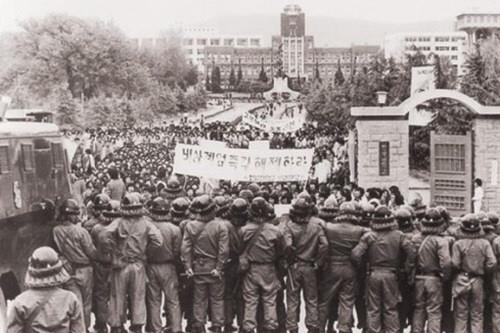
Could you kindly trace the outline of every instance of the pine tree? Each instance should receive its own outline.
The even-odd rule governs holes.
[[[315,69],[315,80],[319,81],[321,84],[321,80],[322,81],[320,76],[319,65],[317,61],[316,60]]]
[[[212,89],[210,78],[209,74],[208,73],[208,69],[207,71],[207,75],[205,81],[205,88],[207,91],[211,91]]]
[[[477,44],[476,50],[468,55],[465,63],[466,73],[461,81],[461,91],[465,94],[473,98],[479,102],[486,105],[491,104],[490,95],[487,88],[487,78],[485,70],[485,60],[482,55],[480,47]]]
[[[243,74],[241,64],[241,59],[239,59],[239,65],[237,75],[237,84],[235,85],[238,85],[242,82],[243,78]]]
[[[345,80],[341,67],[340,60],[339,58],[337,66],[337,70],[334,77],[334,82],[336,86],[339,86],[344,84]]]
[[[231,90],[234,90],[237,82],[236,83],[236,78],[234,68],[232,62],[231,65],[231,69],[229,77],[229,85]]]
[[[264,68],[264,59],[262,56],[261,61],[261,70],[259,74],[259,81],[266,83],[268,80],[268,78]]]
[[[220,69],[219,67],[214,65],[213,67],[211,80],[212,92],[217,93],[221,92],[222,91],[221,86],[221,78]]]

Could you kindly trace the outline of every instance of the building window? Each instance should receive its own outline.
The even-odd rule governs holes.
[[[62,146],[60,143],[52,143],[52,149],[53,165],[60,168],[63,167],[64,163],[64,158]]]
[[[219,46],[220,44],[220,40],[218,39],[211,39],[210,41],[210,45],[213,46]]]
[[[193,54],[193,50],[191,49],[187,49],[186,52],[187,50],[187,54],[192,55]]]
[[[207,45],[207,40],[205,39],[197,39],[197,44],[200,45],[204,46]]]
[[[436,37],[435,40],[437,42],[449,42],[450,38],[448,37]]]
[[[458,47],[454,46],[450,48],[452,49],[450,50],[454,51],[458,51]]]
[[[193,39],[189,38],[185,39],[184,40],[184,45],[188,46],[193,45]]]
[[[444,46],[436,46],[435,49],[437,51],[449,51],[450,47]]]
[[[251,46],[255,47],[259,47],[260,45],[260,40],[258,39],[251,39],[250,42]]]
[[[8,146],[0,146],[0,174],[2,174],[10,172],[11,168],[10,163]]]
[[[234,44],[234,39],[224,39],[224,46],[233,46]]]
[[[237,45],[240,46],[248,46],[248,40],[245,38],[238,38],[237,41]]]
[[[29,144],[22,144],[21,147],[23,161],[23,165],[24,171],[32,171],[34,168],[33,146]]]
[[[454,55],[452,55],[451,58],[451,60],[458,60],[458,56]]]

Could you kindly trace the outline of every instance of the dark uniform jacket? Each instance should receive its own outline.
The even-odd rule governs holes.
[[[64,222],[64,223],[53,228],[53,235],[54,241],[59,251],[70,263],[80,265],[90,265],[91,259],[95,258],[96,250],[90,235],[87,230],[80,226],[69,222]]]
[[[463,238],[457,240],[454,244],[452,250],[452,264],[455,269],[461,272],[471,274],[471,275],[482,276],[486,273],[492,271],[497,262],[495,255],[489,241],[482,238]]]
[[[169,263],[175,264],[180,255],[181,245],[182,241],[182,237],[180,228],[174,224],[169,222],[151,222],[156,226],[160,232],[163,240],[163,244],[159,247],[147,248],[147,254],[148,262],[156,264]]]
[[[229,256],[229,240],[228,229],[218,217],[208,222],[203,222],[195,220],[191,220],[185,225],[181,251],[184,264],[187,269],[192,269],[194,260],[199,258],[212,259],[217,261],[215,268],[221,272]]]
[[[112,261],[112,251],[110,246],[106,242],[106,226],[102,224],[98,223],[93,226],[91,233],[90,233],[94,244],[96,248],[96,253],[95,260],[100,263],[106,264],[110,264]]]
[[[247,254],[248,261],[251,263],[259,263],[263,264],[272,263],[276,263],[284,255],[286,247],[286,243],[282,233],[278,227],[270,223],[264,223],[262,226],[262,231],[252,247]],[[250,221],[238,231],[242,242],[242,246],[245,247],[248,243],[261,224]]]
[[[449,241],[442,236],[438,235],[425,235],[418,233],[412,237],[412,243],[414,247],[413,254],[415,257],[415,264],[416,274],[419,275],[441,276],[445,279],[449,279],[451,272],[451,259]]]
[[[327,223],[325,227],[325,232],[329,245],[328,256],[330,260],[349,261],[352,249],[357,245],[364,234],[369,231],[369,229],[359,226],[343,223]]]
[[[144,217],[128,217],[115,219],[110,225],[106,226],[106,243],[113,245],[113,264],[118,267],[124,266],[128,263],[140,261],[146,262],[146,251],[147,247],[158,247],[162,245],[162,236],[160,232],[153,223]]]
[[[307,262],[321,266],[324,262],[328,249],[328,243],[322,225],[324,225],[323,221],[312,216],[307,223],[296,223],[291,220],[287,221],[283,228],[284,236],[287,248],[291,248],[293,253],[294,258],[298,261]]]
[[[378,268],[385,268],[397,270],[400,266],[400,262],[403,254],[406,254],[408,259],[412,249],[410,240],[399,230],[391,230],[387,231],[371,231],[365,234],[361,239],[358,245],[352,250],[351,257],[355,262],[360,263],[364,254],[367,253],[367,260],[371,269]],[[406,267],[406,270],[409,270],[409,263]]]

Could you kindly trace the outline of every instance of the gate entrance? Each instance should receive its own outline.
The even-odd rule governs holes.
[[[471,211],[472,187],[472,146],[471,133],[467,131],[466,135],[456,135],[438,134],[432,130],[430,137],[431,185],[431,202],[437,206],[445,206],[453,216],[458,216]]]
[[[356,119],[355,128],[351,134],[351,152],[355,156],[351,168],[352,179],[365,188],[372,187],[386,187],[392,185],[398,185],[404,197],[408,199],[409,189],[409,130],[408,113],[419,105],[433,99],[445,98],[459,102],[474,114],[471,132],[464,135],[444,135],[433,133],[430,142],[430,181],[431,189],[429,205],[442,205],[448,208],[453,216],[472,211],[472,180],[476,178],[482,179],[484,192],[483,203],[484,210],[500,211],[500,106],[483,106],[473,99],[455,90],[434,89],[416,94],[397,106],[351,107],[351,115]]]

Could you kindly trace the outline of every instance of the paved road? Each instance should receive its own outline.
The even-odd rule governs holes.
[[[217,115],[206,119],[207,122],[216,122],[214,121],[228,122],[236,120],[238,117],[242,116],[245,112],[254,108],[261,105],[263,105],[259,103],[233,103],[233,109],[230,110]]]

